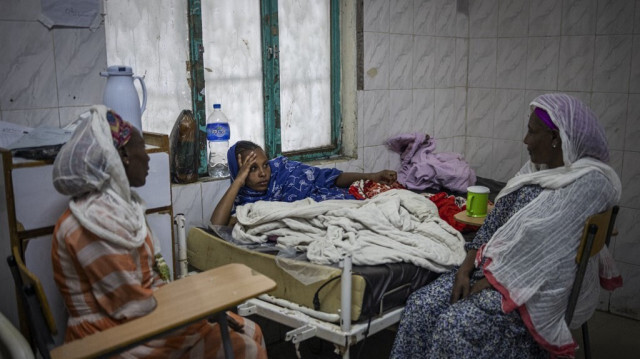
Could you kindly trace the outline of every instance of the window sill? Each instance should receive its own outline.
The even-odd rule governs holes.
[[[353,160],[357,158],[347,156],[339,156],[334,158],[326,159],[320,159],[312,161],[304,162],[309,165],[319,167],[334,166],[340,163],[345,163]],[[207,176],[203,176],[198,178],[198,180],[190,183],[175,183],[171,182],[171,186],[179,186],[192,185],[198,183],[203,183],[219,181],[229,181],[229,177],[219,178],[214,178]]]
[[[196,181],[188,183],[177,183],[171,182],[172,187],[173,186],[184,186],[195,185],[195,184],[212,182],[221,181],[229,181],[229,177],[219,178],[214,178],[207,176],[202,176],[204,177],[199,177]]]

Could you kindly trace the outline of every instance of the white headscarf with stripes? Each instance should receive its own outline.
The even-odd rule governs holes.
[[[511,217],[479,252],[478,258],[486,257],[485,274],[503,294],[503,309],[507,312],[518,308],[526,325],[536,340],[548,350],[556,354],[574,354],[575,344],[564,318],[569,294],[576,270],[575,258],[583,227],[587,217],[607,209],[619,201],[621,190],[620,180],[614,170],[605,163],[609,158],[605,134],[595,115],[587,106],[577,99],[564,94],[547,94],[538,97],[531,102],[531,110],[538,107],[547,111],[552,121],[558,128],[562,143],[564,166],[549,170],[528,161],[499,194],[497,199],[526,185],[535,184],[544,188],[541,194]],[[597,305],[599,293],[597,260],[592,259],[589,264],[572,324],[576,326],[588,319]],[[605,247],[600,256],[610,256]]]
[[[97,104],[80,116],[81,121],[71,138],[61,149],[56,157],[53,168],[53,181],[55,189],[62,194],[71,196],[69,208],[81,225],[99,237],[123,247],[132,249],[140,247],[144,242],[147,235],[147,228],[145,220],[145,205],[138,195],[131,190],[122,161],[113,143],[110,127],[106,117],[107,107]],[[155,251],[160,251],[156,242]]]

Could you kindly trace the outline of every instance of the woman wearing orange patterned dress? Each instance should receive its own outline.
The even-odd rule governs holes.
[[[62,295],[69,314],[65,341],[72,341],[105,330],[149,313],[156,307],[153,291],[165,284],[168,271],[162,270],[166,265],[159,255],[159,248],[145,222],[145,208],[141,198],[130,188],[144,186],[149,168],[149,160],[141,134],[116,114],[102,106],[94,106],[86,114],[70,140],[61,150],[54,163],[53,179],[55,188],[62,194],[71,196],[69,207],[56,224],[52,246],[52,257],[55,281]],[[151,340],[119,355],[126,358],[224,358],[221,335],[218,325],[203,320],[157,339]],[[232,345],[236,358],[267,358],[261,331],[257,324],[228,312]]]

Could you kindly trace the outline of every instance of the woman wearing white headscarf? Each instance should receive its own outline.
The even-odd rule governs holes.
[[[460,269],[443,275],[437,280],[417,291],[408,299],[393,349],[392,358],[542,358],[552,356],[573,357],[576,346],[564,317],[570,291],[576,272],[575,257],[586,218],[616,204],[620,198],[621,186],[617,174],[607,164],[609,157],[604,131],[591,110],[579,100],[565,94],[548,94],[537,97],[531,104],[531,115],[525,140],[530,159],[498,195],[495,208],[488,216],[473,241],[466,244],[467,256]],[[591,316],[598,302],[598,267],[599,261],[611,269],[612,261],[606,247],[599,256],[590,260],[571,327],[577,327]],[[621,285],[620,277],[610,271],[602,283],[610,290]]]
[[[144,203],[131,188],[144,186],[149,168],[149,160],[141,134],[116,114],[102,106],[94,106],[85,114],[70,140],[61,149],[54,162],[53,177],[54,186],[62,194],[71,196],[68,209],[57,222],[52,243],[52,257],[55,281],[62,295],[69,314],[65,341],[72,341],[109,328],[149,313],[156,307],[153,291],[163,285],[167,272],[162,269],[158,246],[146,225]],[[120,355],[127,358],[206,358],[225,357],[218,325],[203,320],[158,339],[152,340],[125,352]],[[230,334],[235,358],[267,358],[260,328],[254,323],[229,313],[231,330]]]

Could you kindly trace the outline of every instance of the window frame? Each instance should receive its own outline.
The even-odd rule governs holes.
[[[261,14],[262,62],[263,69],[264,129],[265,152],[270,159],[282,154],[294,160],[301,161],[309,161],[339,157],[342,146],[341,75],[340,42],[340,0],[329,0],[330,10],[330,25],[331,76],[330,80],[331,102],[331,123],[330,146],[282,153],[281,145],[280,98],[278,34],[278,0],[260,0]],[[188,67],[191,76],[189,80],[191,91],[193,115],[199,127],[198,136],[198,146],[200,153],[200,162],[199,173],[202,177],[207,175],[206,147],[206,111],[203,54],[204,50],[202,32],[201,0],[188,0],[189,33],[189,53],[190,57]]]

